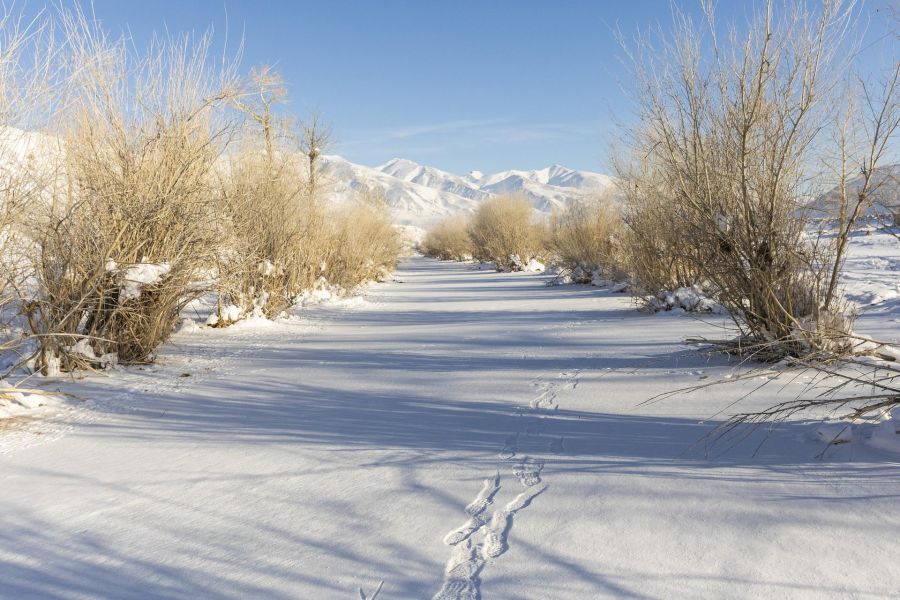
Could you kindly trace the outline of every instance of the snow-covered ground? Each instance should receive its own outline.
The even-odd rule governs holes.
[[[741,394],[770,380],[763,370],[752,380],[641,404],[656,394],[734,374],[738,367],[681,344],[687,335],[719,335],[723,317],[638,313],[626,296],[585,286],[546,286],[549,275],[495,272],[417,257],[405,260],[392,281],[376,285],[360,300],[305,308],[300,318],[274,323],[255,321],[223,330],[187,328],[163,349],[158,366],[114,371],[112,376],[41,382],[74,395],[64,406],[41,408],[29,418],[0,420],[0,598],[358,598],[384,582],[379,599],[568,598],[885,598],[900,595],[899,456],[862,443],[828,444],[819,423],[795,420],[772,431],[758,430],[738,445],[708,446],[705,436],[726,418]],[[741,410],[764,406],[804,386],[781,379],[739,404]],[[876,310],[862,317],[859,327],[897,339],[894,313]]]

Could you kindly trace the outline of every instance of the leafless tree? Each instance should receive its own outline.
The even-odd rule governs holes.
[[[807,243],[805,204],[808,165],[828,114],[823,100],[835,84],[839,55],[853,6],[829,0],[816,12],[805,5],[767,1],[742,34],[733,27],[726,41],[720,41],[712,3],[702,3],[707,22],[701,28],[676,9],[673,34],[657,42],[640,36],[634,46],[625,45],[633,67],[640,118],[629,132],[631,159],[618,162],[626,201],[626,220],[634,237],[652,236],[658,231],[641,231],[641,224],[652,211],[661,211],[663,224],[672,234],[645,242],[645,247],[672,258],[684,277],[704,284],[728,310],[741,332],[739,348],[763,356],[801,355],[842,345],[850,320],[826,300],[827,293],[812,266],[820,262],[815,245]],[[655,282],[662,277],[638,273],[637,280]],[[633,263],[636,268],[661,268],[646,260]]]

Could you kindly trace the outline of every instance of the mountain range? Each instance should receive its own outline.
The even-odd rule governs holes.
[[[472,212],[485,200],[503,193],[520,193],[530,199],[537,211],[548,212],[561,207],[573,199],[598,195],[611,191],[615,185],[615,179],[599,173],[574,170],[558,165],[536,170],[512,170],[489,174],[474,171],[462,176],[397,157],[378,167],[369,167],[353,163],[339,156],[327,155],[323,160],[328,178],[332,181],[333,193],[344,197],[353,190],[381,189],[397,223],[406,225],[427,226],[443,216],[459,212]]]

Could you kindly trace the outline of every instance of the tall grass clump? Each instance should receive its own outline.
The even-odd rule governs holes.
[[[214,166],[227,145],[233,127],[224,117],[224,105],[236,89],[233,70],[213,67],[208,57],[210,38],[155,39],[145,53],[138,53],[128,39],[112,39],[79,11],[62,12],[60,24],[64,37],[65,110],[57,132],[63,146],[56,183],[46,191],[46,201],[33,208],[28,220],[32,248],[29,273],[33,289],[21,304],[29,330],[38,342],[31,364],[44,375],[119,361],[127,363],[150,361],[157,346],[169,336],[183,306],[203,290],[196,282],[204,280],[215,263],[219,234],[216,224]]]
[[[619,207],[613,204],[610,197],[572,200],[564,210],[552,213],[549,221],[547,245],[555,263],[564,268],[576,283],[589,283],[592,279],[592,274],[599,272],[609,278],[617,278],[623,275],[620,245],[623,225]]]
[[[542,236],[534,219],[532,205],[525,196],[503,195],[488,200],[481,204],[472,217],[468,230],[472,245],[474,258],[481,261],[492,262],[499,271],[518,270],[532,258],[542,255]]]
[[[468,233],[469,219],[466,215],[453,215],[443,219],[427,232],[421,244],[421,249],[425,255],[442,260],[449,260],[459,261],[472,259],[474,254],[471,240]]]
[[[744,34],[732,27],[729,39],[720,39],[711,5],[705,3],[707,28],[703,29],[676,11],[674,34],[656,43],[641,37],[629,52],[633,64],[640,119],[627,133],[631,159],[620,162],[616,169],[623,183],[634,277],[646,293],[656,293],[659,287],[701,283],[728,310],[741,332],[741,350],[773,356],[802,355],[843,344],[852,318],[842,303],[831,297],[820,267],[831,259],[806,234],[807,167],[814,161],[815,144],[829,117],[827,95],[836,82],[837,55],[849,18],[840,2],[828,2],[817,12],[802,5],[768,3],[754,16]]]

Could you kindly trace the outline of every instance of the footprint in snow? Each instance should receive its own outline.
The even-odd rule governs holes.
[[[445,568],[444,580],[441,589],[434,595],[432,600],[480,600],[479,583],[479,574],[485,564],[478,547],[473,547],[468,539],[463,544],[456,545]]]
[[[517,464],[513,468],[513,473],[523,486],[528,487],[536,486],[541,482],[540,473],[544,466],[542,462],[536,461],[529,457],[525,457],[523,461]]]
[[[466,514],[470,517],[463,525],[447,534],[443,541],[448,545],[456,545],[466,540],[486,523],[484,513],[492,503],[494,496],[499,489],[499,474],[491,478],[485,479],[481,490],[474,500],[465,509]]]
[[[533,499],[547,489],[547,484],[535,486],[521,493],[501,510],[495,512],[489,525],[485,530],[484,540],[480,548],[482,556],[486,559],[498,557],[508,549],[507,537],[512,524],[512,518],[515,513],[528,506]]]

